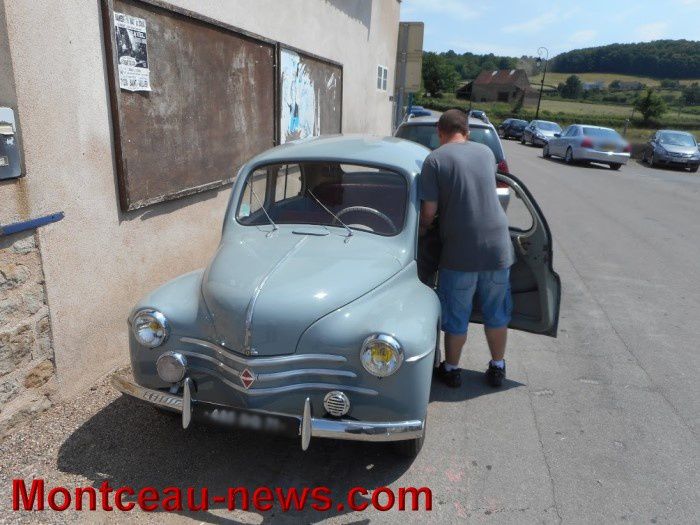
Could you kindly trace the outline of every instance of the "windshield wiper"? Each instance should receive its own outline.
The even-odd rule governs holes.
[[[352,230],[344,223],[340,220],[336,214],[335,214],[322,203],[314,194],[311,190],[307,188],[306,190],[321,207],[326,211],[339,223],[347,230],[346,243],[349,239],[349,238],[353,236]]]
[[[251,185],[250,189],[252,194],[255,198],[258,204],[263,211],[268,220],[273,227],[273,230],[267,233],[268,238],[274,231],[278,230],[278,226],[275,223],[271,218],[258,196]]]

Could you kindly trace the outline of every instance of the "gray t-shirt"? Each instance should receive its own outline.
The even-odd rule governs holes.
[[[510,267],[515,261],[508,228],[508,220],[498,198],[496,188],[496,162],[492,151],[485,145],[468,141],[464,143],[452,143],[444,145],[433,151],[425,160],[419,180],[421,199],[425,201],[437,201],[442,249],[440,267],[465,272],[492,271]]]

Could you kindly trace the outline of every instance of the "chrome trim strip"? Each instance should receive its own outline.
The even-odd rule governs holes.
[[[382,442],[415,439],[420,438],[424,430],[424,420],[411,420],[395,422],[366,422],[340,419],[336,420],[317,418],[312,418],[310,400],[308,397],[304,404],[302,416],[294,415],[286,415],[288,417],[296,417],[301,419],[301,426],[302,448],[305,442],[307,447],[311,437],[374,442]],[[182,411],[183,401],[182,397],[143,387],[124,377],[115,375],[111,378],[113,386],[118,390],[123,393],[144,401],[180,412]],[[248,410],[254,412],[277,415],[285,415],[262,410]],[[164,397],[169,400],[163,402]]]
[[[217,372],[200,367],[190,366],[189,369],[215,377],[234,389],[248,396],[255,396],[287,393],[302,390],[342,390],[354,393],[374,396],[379,395],[377,391],[367,388],[347,385],[326,383],[300,383],[275,387],[259,388],[251,388],[247,389],[232,382]]]
[[[350,371],[327,369],[298,369],[279,372],[267,373],[258,374],[251,370],[255,376],[255,382],[266,382],[308,375],[320,375],[350,378],[357,378],[356,374]],[[203,359],[215,365],[221,370],[233,375],[235,378],[239,378],[242,370],[237,370],[228,366],[224,363],[215,358],[208,355],[185,351],[182,351],[178,353],[195,359]]]
[[[428,356],[435,349],[431,349],[426,352],[411,357],[405,360],[405,362],[416,362]]]
[[[182,410],[182,425],[183,429],[187,429],[190,425],[192,412],[191,407],[191,392],[193,385],[193,381],[189,378],[185,378],[183,385]]]
[[[254,311],[256,303],[261,292],[270,277],[293,255],[307,239],[307,237],[303,237],[275,264],[261,280],[255,288],[247,307],[245,321],[245,332],[243,346],[244,353],[250,355],[254,353],[251,347],[252,333],[252,324]]]
[[[330,354],[293,354],[282,356],[250,358],[246,358],[233,354],[208,341],[189,337],[181,337],[180,342],[192,344],[207,348],[228,359],[245,366],[257,367],[276,366],[283,364],[290,364],[311,361],[323,361],[335,363],[344,363],[348,360],[343,356]]]

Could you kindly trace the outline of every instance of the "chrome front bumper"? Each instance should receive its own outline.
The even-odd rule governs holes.
[[[414,420],[394,422],[367,422],[339,419],[313,418],[310,399],[306,398],[301,416],[284,416],[298,419],[302,449],[306,451],[312,437],[373,442],[383,442],[407,440],[420,438],[424,430],[424,420]],[[162,408],[181,413],[183,428],[189,428],[192,416],[192,405],[194,401],[192,397],[192,382],[188,377],[183,381],[183,396],[142,387],[122,375],[113,375],[111,384],[120,392]],[[264,415],[269,413],[259,410],[247,410],[250,412]]]

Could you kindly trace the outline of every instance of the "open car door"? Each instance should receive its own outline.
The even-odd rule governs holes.
[[[510,234],[517,262],[511,268],[511,288],[513,303],[512,319],[509,328],[556,337],[558,325],[561,291],[560,279],[552,265],[552,237],[546,220],[535,200],[522,182],[514,176],[497,174],[499,186],[506,185],[511,193],[506,211],[509,223]],[[475,301],[471,322],[482,322],[482,315],[477,301]]]

